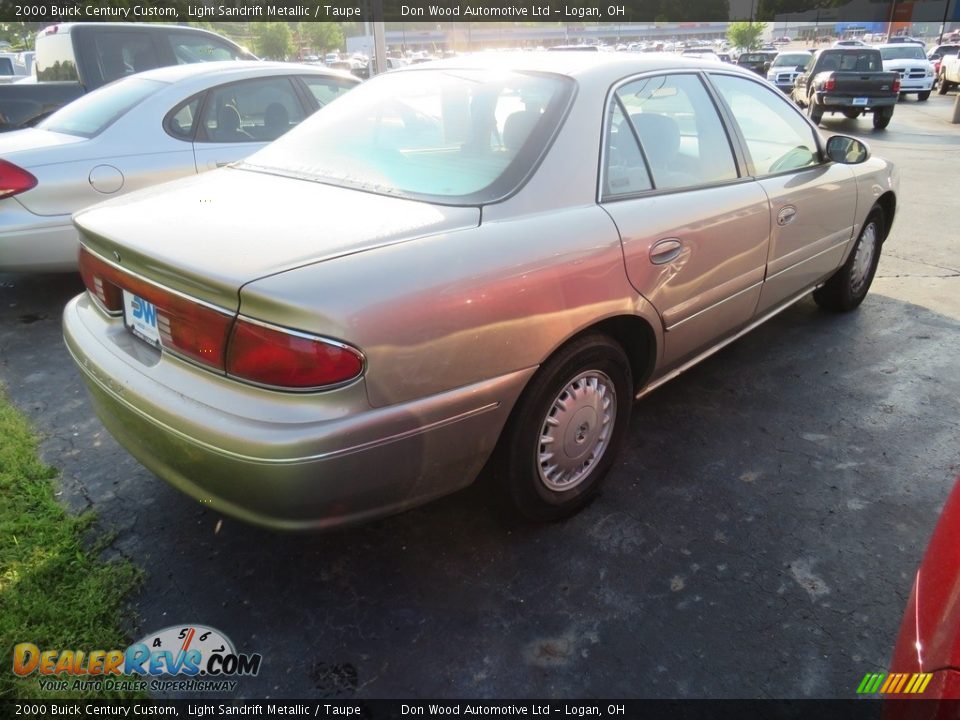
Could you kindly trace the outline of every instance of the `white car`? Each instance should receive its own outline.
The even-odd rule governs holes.
[[[900,77],[901,88],[900,93],[902,97],[907,94],[916,94],[919,101],[926,101],[930,96],[935,79],[933,63],[927,58],[922,46],[911,43],[896,43],[877,46],[881,54],[884,71],[897,72]]]
[[[244,159],[359,82],[353,76],[318,67],[283,63],[233,61],[182,65],[162,68],[123,78],[75,100],[33,128],[0,134],[0,271],[68,271],[77,269],[77,236],[70,215],[100,201],[155,184],[216,168]]]
[[[804,50],[799,51],[785,51],[778,54],[771,64],[766,75],[767,80],[789,96],[795,83],[797,76],[803,73],[812,56],[811,52]]]

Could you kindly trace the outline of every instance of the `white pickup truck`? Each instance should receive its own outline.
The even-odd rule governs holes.
[[[946,94],[948,90],[956,86],[960,86],[960,50],[956,54],[950,55],[944,55],[941,60],[938,78],[939,83],[937,91],[941,95]]]
[[[918,45],[910,43],[876,45],[881,54],[884,70],[897,72],[900,78],[900,97],[913,93],[917,94],[919,101],[926,101],[930,96],[934,82],[934,66],[927,58],[922,45]]]

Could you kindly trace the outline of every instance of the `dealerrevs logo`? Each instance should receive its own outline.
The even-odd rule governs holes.
[[[20,643],[14,647],[13,673],[24,678],[36,674],[42,689],[56,691],[150,690],[161,691],[234,691],[238,677],[258,675],[263,656],[257,653],[238,653],[228,637],[216,629],[200,625],[180,625],[169,627],[147,636],[123,650],[42,649],[33,643]]]

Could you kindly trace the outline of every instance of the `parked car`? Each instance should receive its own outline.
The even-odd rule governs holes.
[[[15,54],[0,53],[0,83],[7,83],[19,78],[15,72],[14,61]]]
[[[938,94],[944,95],[951,89],[960,84],[960,51],[954,55],[946,54],[941,58],[941,62],[938,74],[938,84],[937,88]]]
[[[778,54],[771,63],[766,75],[767,79],[783,92],[790,95],[797,77],[805,70],[806,65],[813,55],[807,51],[786,51]]]
[[[186,26],[151,23],[84,23],[55,24],[42,30],[36,36],[36,83],[18,83],[0,88],[0,132],[32,126],[61,107],[84,94],[122,77],[153,68],[188,63],[227,60],[256,60],[256,57],[231,41],[212,32]]]
[[[72,213],[104,199],[164,181],[212,169],[240,159],[257,150],[357,83],[354,78],[318,67],[266,62],[226,62],[176,66],[155,70],[119,80],[81,98],[34,127],[0,135],[0,271],[69,271],[77,268],[77,234],[69,219]]]
[[[524,52],[475,55],[397,70],[374,77],[246,161],[196,178],[153,188],[78,213],[82,274],[88,291],[69,302],[64,315],[65,338],[107,428],[148,468],[217,511],[279,529],[328,528],[400,511],[470,484],[488,461],[505,497],[526,517],[549,521],[579,510],[596,490],[628,432],[632,402],[808,294],[825,308],[850,311],[864,300],[896,210],[897,174],[858,140],[840,135],[826,140],[784,95],[747,70],[663,54]]]
[[[960,606],[956,601],[960,594],[960,482],[958,482],[947,500],[916,575],[903,617],[890,665],[890,674],[932,674],[924,683],[923,693],[910,696],[926,701],[960,699]],[[926,702],[925,707],[900,703],[886,710],[884,720],[904,720],[908,718],[942,720],[956,717],[956,704],[938,707],[936,703]]]
[[[748,51],[740,54],[736,64],[741,67],[752,71],[762,76],[766,75],[770,59],[767,54],[756,51]]]
[[[878,45],[882,59],[884,70],[895,72],[900,76],[900,97],[909,94],[916,94],[919,101],[926,101],[931,93],[935,77],[933,64],[928,60],[921,46],[909,43]]]
[[[923,41],[909,36],[896,36],[890,36],[887,40],[887,44],[911,44],[918,45],[922,48],[926,47]]]
[[[868,47],[868,44],[859,39],[853,38],[848,39],[841,39],[833,42],[832,47],[837,48],[853,48]]]
[[[797,104],[807,109],[808,116],[815,124],[819,124],[825,112],[842,112],[847,118],[854,119],[869,112],[873,117],[873,128],[885,129],[892,118],[901,87],[899,73],[884,71],[879,49],[865,48],[833,48],[819,51],[809,60],[807,70],[797,77],[791,96]]]

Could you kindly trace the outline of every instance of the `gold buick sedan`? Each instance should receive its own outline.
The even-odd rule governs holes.
[[[823,137],[781,93],[749,70],[674,56],[603,53],[525,53],[463,57],[390,72],[365,83],[248,159],[213,172],[131,194],[77,214],[81,270],[87,289],[64,310],[64,335],[106,428],[152,472],[222,513],[277,529],[324,529],[397,512],[464,487],[488,464],[502,492],[521,515],[538,520],[558,519],[580,509],[597,489],[627,435],[632,402],[811,292],[822,307],[842,312],[859,306],[868,290],[896,210],[897,176],[892,165],[849,136]]]

